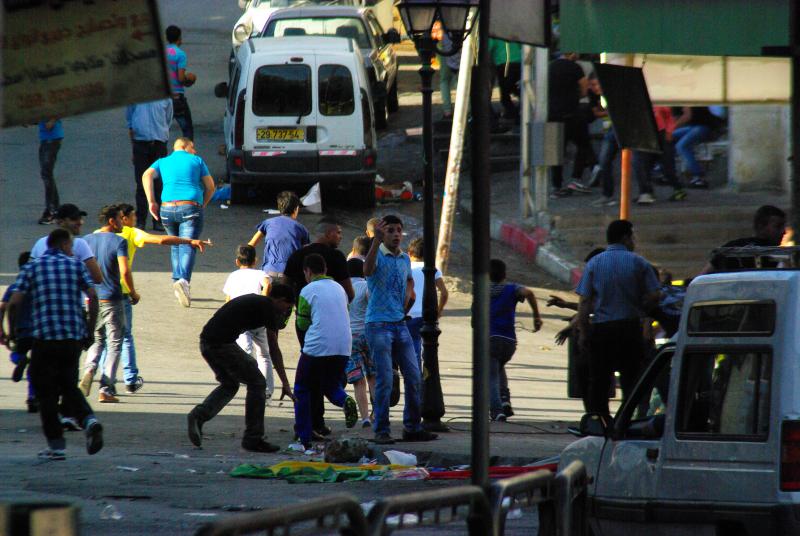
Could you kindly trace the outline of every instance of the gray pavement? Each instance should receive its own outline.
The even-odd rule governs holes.
[[[134,332],[144,388],[135,395],[122,395],[120,405],[97,404],[95,388],[89,401],[106,427],[106,447],[92,458],[85,454],[81,433],[68,433],[67,461],[40,463],[34,454],[45,445],[37,415],[24,413],[25,385],[10,382],[11,365],[0,365],[0,500],[64,499],[80,505],[83,534],[190,534],[203,522],[240,511],[287,505],[338,491],[352,492],[365,501],[400,492],[434,488],[453,483],[388,481],[327,485],[289,485],[283,482],[233,479],[226,473],[240,463],[270,464],[299,457],[295,454],[253,455],[239,449],[244,407],[244,391],[214,420],[205,426],[204,449],[193,449],[186,436],[185,414],[215,386],[213,375],[198,353],[198,334],[209,317],[223,303],[222,284],[232,269],[234,246],[249,239],[270,203],[222,208],[215,205],[208,208],[203,236],[212,238],[216,246],[199,257],[192,283],[193,307],[182,309],[172,295],[168,249],[151,245],[138,252],[134,265],[135,281],[143,300],[135,307]],[[582,413],[580,401],[566,399],[566,352],[552,343],[555,332],[563,327],[563,313],[543,307],[550,289],[563,290],[562,286],[501,245],[493,252],[509,261],[511,279],[535,287],[545,321],[543,331],[534,334],[529,310],[518,316],[519,350],[508,367],[516,416],[508,423],[492,423],[491,454],[495,462],[528,462],[558,453],[570,440],[565,424],[577,421]],[[106,203],[134,199],[133,170],[122,108],[65,119],[66,137],[55,169],[62,202],[74,202],[89,212],[83,231],[96,229],[94,214]],[[400,443],[394,448],[419,454],[420,459],[443,464],[468,463],[470,450],[471,384],[470,272],[469,226],[459,221],[448,283],[452,297],[441,323],[440,358],[448,421],[454,431],[431,443]],[[213,97],[213,84],[225,79],[230,30],[239,13],[234,2],[160,2],[162,25],[176,23],[183,27],[190,69],[200,78],[188,95],[195,121],[199,151],[217,178],[224,170],[224,160],[216,154],[221,138],[222,104]],[[17,254],[53,228],[35,224],[43,206],[35,128],[13,128],[0,133],[0,289],[13,280]],[[406,87],[400,96],[405,112],[390,120],[392,131],[382,136],[381,173],[388,177],[418,177],[421,159],[409,157],[419,151],[401,132],[419,117],[417,85]],[[344,251],[374,213],[399,212],[407,223],[409,238],[421,232],[421,203],[378,207],[374,212],[333,209],[344,222]],[[291,442],[292,410],[287,402],[274,402],[267,410],[266,428],[269,439],[285,447]],[[293,379],[299,349],[291,326],[280,337],[289,375]],[[346,431],[339,410],[328,406],[328,418],[336,436],[370,436],[361,430]],[[525,515],[510,526],[508,534],[528,532],[535,524],[535,516]],[[121,520],[101,519],[101,513],[111,503],[123,516]],[[402,404],[391,412],[398,436]],[[303,214],[301,221],[312,226],[317,217]]]

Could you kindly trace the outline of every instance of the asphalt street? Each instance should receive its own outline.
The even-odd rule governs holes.
[[[0,500],[66,500],[80,505],[83,534],[189,534],[202,523],[241,511],[284,505],[340,491],[352,492],[365,502],[388,494],[452,485],[425,481],[382,481],[320,486],[230,478],[227,472],[240,463],[270,464],[299,457],[295,454],[255,455],[239,450],[244,404],[243,390],[217,418],[205,426],[204,449],[194,449],[186,438],[185,414],[214,387],[214,377],[198,353],[198,334],[207,320],[223,302],[222,284],[233,268],[235,246],[248,240],[273,200],[225,209],[216,204],[207,207],[204,235],[216,245],[198,258],[192,285],[192,308],[180,308],[172,294],[168,248],[150,245],[137,254],[133,272],[142,300],[134,309],[134,333],[144,388],[135,395],[122,396],[120,405],[97,404],[95,390],[89,399],[106,428],[106,447],[93,458],[86,455],[81,434],[68,434],[67,461],[40,463],[34,454],[45,445],[37,416],[24,413],[25,385],[10,382],[11,365],[0,365]],[[546,325],[540,333],[532,334],[530,310],[518,315],[519,349],[508,369],[516,415],[509,423],[492,423],[491,454],[500,462],[522,463],[558,453],[571,439],[564,428],[581,417],[581,401],[566,399],[566,351],[553,343],[554,333],[563,327],[563,313],[544,308],[544,300],[553,289],[568,298],[562,287],[508,250],[499,247],[493,252],[509,262],[511,279],[534,287]],[[65,118],[65,137],[55,170],[62,202],[73,202],[88,212],[83,232],[97,228],[95,213],[106,203],[134,200],[133,167],[123,108]],[[195,123],[196,145],[215,178],[224,174],[224,159],[216,152],[222,141],[222,102],[213,96],[213,85],[226,79],[231,29],[240,12],[235,1],[159,1],[162,25],[181,25],[190,70],[198,75],[198,83],[187,92]],[[417,452],[420,458],[451,465],[468,463],[470,446],[471,389],[469,265],[469,227],[460,221],[448,283],[452,297],[441,323],[440,357],[448,420],[454,431],[429,444],[398,444],[396,449]],[[43,206],[42,186],[38,174],[36,128],[12,128],[0,132],[0,286],[5,287],[16,275],[16,256],[53,228],[36,225]],[[418,85],[401,86],[401,113],[390,119],[390,131],[382,136],[386,155],[381,173],[391,177],[418,175],[421,159],[408,156],[419,148],[403,138],[403,128],[420,124]],[[375,211],[332,210],[343,222],[345,251],[370,216],[398,211],[407,223],[408,239],[421,233],[421,203],[377,207]],[[267,438],[285,447],[291,442],[291,405],[275,401],[267,410]],[[299,350],[292,327],[280,336],[289,376],[293,377]],[[328,417],[336,435],[370,437],[364,431],[346,432],[339,411],[329,406]],[[536,525],[535,516],[527,513],[510,525],[507,534],[524,533]],[[111,504],[123,516],[119,520],[101,514]],[[398,436],[402,404],[391,412]],[[318,216],[301,215],[301,222],[312,227]],[[454,528],[436,533],[462,533]],[[404,159],[408,168],[397,168]],[[174,124],[173,138],[180,133]]]

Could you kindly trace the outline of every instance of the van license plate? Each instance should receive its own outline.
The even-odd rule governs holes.
[[[257,128],[256,137],[258,141],[288,141],[292,142],[299,141],[304,141],[304,129],[300,128],[287,128],[269,127],[267,128]]]

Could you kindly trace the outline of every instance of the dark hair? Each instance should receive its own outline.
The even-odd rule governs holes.
[[[181,37],[181,33],[182,33],[180,28],[174,25],[171,25],[166,28],[165,33],[166,38],[168,43],[172,44],[177,42]]]
[[[758,229],[767,225],[771,217],[778,217],[786,221],[786,213],[781,209],[771,205],[765,205],[758,208],[755,214],[753,223],[754,229]]]
[[[356,277],[363,278],[364,276],[363,269],[364,261],[358,258],[352,258],[347,261],[348,276],[352,277]]]
[[[117,205],[119,206],[118,207],[122,212],[123,216],[127,216],[131,214],[131,213],[135,211],[135,207],[134,206],[127,203],[121,203]]]
[[[61,248],[64,244],[68,243],[73,239],[71,234],[67,229],[59,228],[54,230],[48,235],[47,242],[47,247],[50,249],[57,248]]]
[[[502,260],[496,259],[490,259],[489,272],[490,281],[494,283],[499,283],[503,281],[506,277],[506,264]]]
[[[605,252],[605,248],[599,247],[594,249],[588,253],[584,260],[584,262],[588,262],[590,260],[594,257],[604,252]]]
[[[300,199],[293,191],[281,191],[277,197],[277,207],[280,214],[290,216],[294,213],[296,209],[300,207]]]
[[[29,262],[31,256],[30,251],[25,251],[21,253],[20,254],[18,258],[18,267],[21,267],[20,268]]]
[[[632,235],[633,231],[633,224],[627,220],[614,220],[608,225],[606,235],[608,244],[614,244],[621,243],[626,238]]]
[[[407,251],[410,256],[418,259],[423,257],[424,242],[422,237],[417,237],[410,242],[408,246]]]
[[[368,253],[371,245],[372,239],[366,235],[362,235],[355,238],[353,242],[353,250],[357,255],[366,256]]]
[[[403,222],[398,216],[391,214],[384,216],[381,221],[385,224],[388,225],[399,225],[403,228]]]
[[[326,265],[325,260],[321,255],[317,254],[310,254],[304,258],[303,265],[303,269],[309,269],[312,273],[317,274],[325,274],[327,269]]]
[[[274,300],[281,299],[291,304],[295,304],[295,293],[292,287],[284,283],[275,282],[270,287],[268,296]]]
[[[112,205],[107,205],[101,208],[99,212],[98,219],[99,223],[103,226],[107,225],[110,219],[115,219],[120,212],[120,206],[117,204],[110,204]]]
[[[236,258],[237,263],[241,266],[250,266],[254,265],[256,258],[256,251],[254,247],[249,245],[240,245],[237,247]]]
[[[318,221],[315,227],[315,231],[317,238],[325,235],[333,228],[342,226],[339,221],[329,217],[325,217]]]

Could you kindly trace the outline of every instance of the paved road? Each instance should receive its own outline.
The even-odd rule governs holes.
[[[428,482],[372,482],[324,486],[306,486],[229,478],[226,472],[239,463],[273,464],[293,455],[255,456],[238,449],[243,410],[243,393],[206,428],[205,449],[193,449],[185,437],[185,413],[213,388],[213,376],[196,350],[198,333],[211,314],[223,303],[222,283],[233,266],[233,248],[250,237],[268,201],[261,205],[237,206],[225,210],[213,205],[207,211],[205,236],[211,237],[217,245],[198,259],[192,286],[192,309],[181,309],[172,295],[168,249],[150,245],[136,255],[135,278],[143,300],[135,308],[134,331],[145,388],[135,396],[123,396],[120,405],[100,405],[90,400],[106,426],[106,448],[93,458],[84,454],[81,434],[68,435],[68,461],[38,464],[34,453],[44,445],[37,416],[23,413],[24,385],[10,383],[10,366],[0,366],[0,499],[61,498],[81,504],[84,534],[188,534],[210,517],[195,514],[231,515],[228,511],[288,504],[337,491],[349,491],[365,501],[390,493],[433,488],[443,484]],[[517,416],[508,424],[493,424],[491,453],[494,457],[531,460],[556,453],[569,441],[564,424],[580,417],[580,402],[565,399],[565,352],[552,344],[554,333],[563,326],[560,313],[544,309],[545,327],[538,335],[520,328],[520,349],[508,368]],[[74,202],[89,212],[84,232],[96,229],[94,215],[103,204],[134,198],[133,170],[122,108],[65,119],[66,136],[56,170],[62,202]],[[190,69],[198,74],[199,82],[187,93],[196,125],[196,143],[215,177],[224,173],[224,160],[216,153],[221,137],[222,102],[213,97],[213,84],[225,79],[230,29],[239,12],[234,1],[160,1],[162,24],[181,25]],[[442,323],[441,356],[444,392],[453,433],[431,444],[402,444],[397,447],[441,462],[466,463],[470,450],[471,382],[469,295],[469,228],[460,222],[449,284],[454,292]],[[16,255],[52,228],[36,225],[42,206],[42,188],[38,176],[36,129],[16,128],[0,131],[0,285],[8,285],[16,271]],[[382,173],[388,177],[418,176],[418,147],[403,138],[402,129],[414,124],[420,108],[415,85],[407,85],[401,99],[404,112],[393,119],[395,131],[383,136]],[[499,248],[494,253],[508,259],[513,279],[536,287],[540,299],[558,285],[506,250]],[[276,404],[267,409],[269,438],[284,446],[290,444],[291,409],[287,404]],[[343,250],[373,213],[340,209],[334,212],[344,221]],[[397,211],[403,215],[410,236],[420,233],[420,204],[378,207],[375,214]],[[280,336],[292,378],[298,349],[292,328]],[[521,533],[535,525],[535,516],[525,514],[508,533]],[[100,519],[100,512],[111,503],[125,516],[119,521]],[[337,434],[344,433],[343,422],[333,408],[328,415]],[[530,313],[520,315],[521,326],[531,328]],[[311,226],[317,217],[303,215],[300,220]],[[393,422],[400,423],[400,406],[392,414]]]

